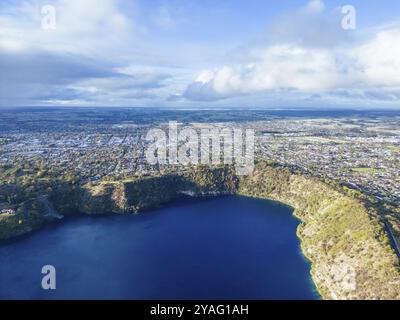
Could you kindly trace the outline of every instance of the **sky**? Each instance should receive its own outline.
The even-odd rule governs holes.
[[[0,107],[37,106],[109,106],[206,108],[215,107],[273,108],[400,108],[400,0],[350,0],[346,1],[330,0],[228,0],[224,1],[210,0],[142,0],[1,0],[0,5]]]

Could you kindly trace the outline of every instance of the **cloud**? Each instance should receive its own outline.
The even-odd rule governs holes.
[[[167,85],[171,70],[146,66],[140,63],[140,57],[145,56],[137,47],[140,47],[135,36],[139,29],[131,17],[126,16],[127,3],[117,0],[64,0],[48,1],[32,0],[23,2],[11,2],[8,6],[0,5],[0,106],[31,104],[90,104],[94,105],[115,104],[129,104],[131,100],[157,99],[157,91]],[[56,30],[41,29],[41,7],[50,3],[56,10]],[[136,60],[137,67],[131,62]]]
[[[63,84],[83,78],[97,78],[114,76],[119,73],[111,70],[110,66],[98,63],[98,61],[73,55],[56,55],[51,53],[40,51],[35,52],[11,54],[6,52],[0,52],[0,68],[2,72],[0,79],[2,85],[12,82],[19,83],[24,83]]]
[[[360,70],[361,76],[361,80],[366,85],[380,87],[393,87],[400,86],[400,26],[393,26],[388,29],[378,31],[372,38],[349,51],[349,55],[355,62]]]
[[[63,96],[79,95],[73,90],[66,88],[69,84],[83,78],[101,78],[115,76],[119,74],[103,65],[99,64],[95,61],[77,56],[56,55],[52,53],[40,51],[36,52],[23,52],[13,53],[0,51],[0,69],[2,70],[0,76],[0,104],[12,104],[21,99],[31,99],[36,100],[45,99],[58,95],[60,100]]]
[[[268,43],[262,48],[253,48],[247,56],[244,62],[229,64],[212,69],[206,69],[200,72],[193,82],[188,85],[183,94],[186,99],[198,101],[209,101],[229,98],[238,96],[272,92],[280,92],[285,95],[288,91],[294,96],[300,93],[306,93],[310,96],[340,96],[344,98],[361,97],[374,100],[379,99],[394,100],[398,99],[397,91],[400,86],[400,26],[393,25],[371,34],[362,40],[356,40],[352,38],[342,36],[343,30],[336,32],[334,27],[330,28],[321,28],[322,25],[330,25],[332,20],[324,18],[324,6],[322,2],[314,0],[309,2],[307,6],[288,16],[284,16],[280,27],[274,26],[272,30],[279,30],[277,37],[269,37]],[[346,92],[346,95],[341,95],[337,92]],[[336,24],[340,26],[340,20]]]
[[[284,45],[274,45],[263,50],[256,59],[247,64],[241,64],[233,66],[226,66],[213,70],[206,70],[200,73],[195,82],[189,85],[184,95],[191,98],[204,96],[205,99],[215,97],[226,97],[231,95],[248,94],[262,91],[275,90],[326,90],[344,84],[344,80],[341,76],[340,71],[340,63],[330,51],[322,49],[308,49],[296,46]]]
[[[109,77],[84,79],[71,84],[69,87],[74,90],[82,93],[86,96],[90,96],[94,101],[113,102],[118,101],[125,104],[127,100],[133,99],[138,100],[145,99],[158,98],[157,90],[164,87],[165,85],[164,81],[169,78],[169,75],[162,73],[148,71],[129,75],[122,73]]]
[[[11,53],[0,51],[0,67],[1,71],[0,78],[0,105],[12,105],[19,104],[19,101],[33,102],[40,104],[55,103],[59,104],[80,98],[79,102],[89,102],[93,104],[103,104],[108,101],[128,99],[142,99],[156,96],[152,91],[163,88],[170,75],[164,71],[147,68],[136,69],[131,67],[116,67],[109,63],[76,55],[59,54],[44,51]]]
[[[329,49],[337,45],[351,40],[351,34],[342,28],[341,23],[343,16],[338,8],[333,11],[326,11],[324,3],[318,0],[312,0],[305,6],[293,11],[282,15],[275,19],[268,33],[267,38],[269,42],[276,43],[286,42],[295,45],[309,47],[321,47]]]
[[[330,92],[330,95],[334,97],[345,98],[362,101],[368,101],[368,100],[372,101],[383,102],[395,102],[400,100],[400,87],[396,88],[392,88],[388,89],[389,88],[371,89],[340,89]]]
[[[127,50],[126,42],[131,43],[136,31],[134,23],[123,14],[120,8],[120,2],[115,0],[71,0],[37,1],[26,1],[2,10],[0,17],[0,49],[5,50],[17,51],[26,50],[43,50],[51,52],[80,54],[93,57],[98,56],[104,57],[111,53],[115,53],[122,49]],[[56,14],[56,28],[52,30],[42,29],[42,19],[46,16],[40,11],[44,5],[50,5],[54,7]]]
[[[211,28],[224,22],[204,27],[204,33],[197,33],[190,29],[192,20],[197,18],[196,26],[204,22],[200,12],[195,14],[189,4],[171,3],[154,8],[154,6],[140,7],[135,2],[119,0],[9,0],[0,4],[0,105],[86,104],[90,105],[176,105],[185,106],[214,104],[220,106],[234,103],[263,104],[264,102],[284,104],[284,100],[291,102],[306,99],[325,102],[325,98],[373,101],[398,101],[400,89],[400,25],[391,25],[370,31],[366,36],[359,31],[342,30],[340,7],[329,11],[322,0],[312,0],[305,6],[276,18],[264,36],[262,46],[241,46],[233,55],[223,56],[226,49],[225,43],[215,45]],[[41,7],[50,4],[56,9],[56,30],[41,29]]]

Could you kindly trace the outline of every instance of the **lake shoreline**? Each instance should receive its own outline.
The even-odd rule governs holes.
[[[195,169],[180,174],[150,177],[123,182],[106,181],[83,186],[79,194],[70,199],[68,206],[65,206],[65,196],[69,191],[62,188],[50,197],[57,212],[64,214],[70,212],[71,208],[80,208],[83,213],[93,215],[100,213],[108,213],[133,214],[162,206],[187,194],[197,197],[235,194],[276,201],[295,209],[294,214],[301,222],[296,232],[300,240],[302,253],[311,263],[311,271],[314,282],[322,299],[400,299],[400,275],[398,267],[398,259],[392,248],[379,212],[359,195],[347,190],[332,186],[315,178],[292,172],[286,168],[262,162],[257,164],[253,176],[237,177],[233,169],[228,167]],[[348,285],[343,280],[354,275],[355,286],[349,290]],[[338,270],[344,273],[338,277]]]
[[[179,244],[176,252],[187,250],[201,255],[209,251],[214,252],[209,259],[211,265],[225,261],[231,265],[228,275],[236,269],[240,273],[244,272],[241,268],[247,265],[251,268],[240,281],[227,282],[227,288],[238,285],[242,282],[251,281],[252,285],[243,287],[242,297],[239,288],[236,294],[218,295],[221,289],[216,289],[215,294],[210,290],[211,297],[233,299],[281,298],[302,299],[300,293],[296,293],[296,282],[309,288],[305,298],[319,299],[309,271],[311,266],[302,253],[295,233],[299,222],[288,208],[275,201],[233,195],[231,196],[181,199],[172,202],[164,207],[134,216],[109,215],[100,217],[84,216],[76,216],[56,225],[51,225],[32,235],[31,241],[17,241],[11,247],[34,247],[39,243],[44,243],[45,247],[59,247],[54,238],[54,234],[64,234],[68,236],[59,236],[61,249],[73,239],[79,239],[75,232],[84,232],[85,236],[79,252],[88,252],[96,256],[95,248],[85,249],[93,241],[93,245],[100,247],[103,253],[107,242],[117,253],[119,246],[108,240],[96,240],[99,232],[107,239],[124,242],[122,252],[130,252],[139,248],[144,255],[143,260],[147,261],[147,247],[158,248],[144,239],[158,233],[164,238],[163,245],[168,247],[171,236],[176,238]],[[180,241],[186,237],[171,231],[159,233],[158,228],[172,228],[172,230],[180,230],[189,236],[194,235],[191,241],[181,246]],[[198,281],[202,281],[202,273],[215,269],[216,275],[227,273],[217,265],[213,267],[201,267]],[[268,265],[282,273],[282,289],[277,281],[277,276],[271,277],[265,267]],[[253,284],[260,289],[267,287],[268,296],[251,294]],[[134,238],[130,242],[124,226],[135,229],[139,228],[143,231],[128,232]],[[293,293],[286,291],[294,276],[293,272],[300,273],[293,284]],[[120,259],[102,255],[101,260],[107,260],[106,265]],[[256,284],[267,280],[257,280],[258,274],[262,274],[265,279],[271,279],[263,286]],[[291,244],[289,252],[277,249],[287,242]],[[280,257],[293,257],[293,263],[279,261]],[[220,256],[213,256],[223,248],[227,248],[227,253]],[[44,255],[36,253],[40,261],[49,259]],[[208,240],[203,244],[203,239],[198,237],[201,233]],[[183,265],[192,265],[185,257]],[[137,240],[139,236],[141,243],[150,243],[142,247]],[[260,241],[264,244],[260,248],[254,245]],[[21,260],[10,257],[5,261]],[[185,227],[172,227],[177,223]],[[293,271],[286,274],[285,267]],[[248,227],[244,225],[249,221],[253,221]],[[289,225],[285,226],[284,221],[290,221]],[[119,237],[112,236],[118,231]],[[172,256],[176,255],[175,251],[171,251]],[[70,252],[66,247],[63,251]],[[257,270],[253,275],[251,270]],[[58,264],[57,270],[62,266]],[[227,229],[226,233],[220,232]],[[245,250],[249,246],[250,251]],[[233,254],[243,251],[241,254]],[[294,267],[299,264],[299,268]]]

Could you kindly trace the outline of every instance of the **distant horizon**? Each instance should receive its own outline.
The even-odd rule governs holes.
[[[255,111],[259,110],[264,111],[377,111],[381,112],[390,111],[400,112],[400,108],[396,107],[378,107],[374,106],[362,107],[336,107],[334,106],[324,107],[255,107],[227,106],[193,107],[175,106],[152,106],[154,107],[146,106],[66,106],[55,105],[51,106],[20,106],[0,107],[0,111],[19,109],[21,110],[26,109],[32,110],[33,109],[41,110],[39,109],[68,109],[72,110],[83,109],[146,109],[150,110],[152,109],[161,110],[165,109],[172,110],[185,110],[189,111],[214,110],[230,110],[251,111]]]

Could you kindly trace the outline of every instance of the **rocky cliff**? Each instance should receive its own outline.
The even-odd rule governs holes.
[[[214,168],[200,167],[177,174],[147,177],[121,181],[102,181],[81,186],[61,183],[47,196],[51,203],[51,210],[66,215],[71,213],[98,214],[113,213],[126,214],[139,212],[168,202],[185,194],[195,196],[224,194],[229,193],[276,200],[295,208],[295,215],[302,221],[297,232],[301,240],[302,250],[312,264],[312,277],[322,297],[326,299],[400,299],[400,275],[398,258],[392,248],[379,212],[356,194],[343,191],[314,178],[295,173],[285,168],[273,166],[261,162],[256,165],[254,173],[247,177],[237,177],[232,167],[220,167]],[[45,214],[49,209],[49,205],[45,206],[37,199],[21,206],[14,215],[0,215],[0,240],[23,234],[36,229],[56,215]]]
[[[399,261],[397,256],[392,248],[383,223],[377,210],[358,198],[336,189],[329,185],[311,177],[291,173],[288,169],[271,167],[260,163],[252,175],[241,180],[238,193],[245,195],[276,200],[289,205],[295,208],[294,214],[301,220],[297,233],[301,241],[302,251],[312,263],[312,277],[322,297],[326,299],[400,299],[400,276]]]

